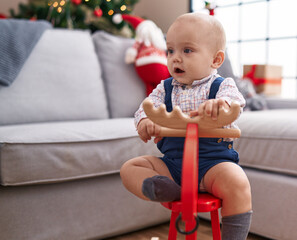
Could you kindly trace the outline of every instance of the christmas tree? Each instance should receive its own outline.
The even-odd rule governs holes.
[[[83,29],[89,29],[93,32],[97,30],[103,30],[117,35],[132,36],[133,34],[133,30],[127,23],[123,22],[117,23],[112,20],[115,14],[130,14],[138,0],[32,0],[27,4],[20,4],[18,14],[14,10],[10,10],[11,18],[23,18],[32,20],[43,19],[51,22],[54,27],[74,29],[76,28]]]

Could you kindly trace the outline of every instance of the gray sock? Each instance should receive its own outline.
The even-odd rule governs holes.
[[[252,215],[252,211],[236,215],[224,217],[222,219],[222,240],[246,240],[250,227]]]
[[[181,188],[180,186],[169,178],[165,176],[164,176],[157,175],[150,178],[145,179],[142,186],[142,190],[143,194],[151,200],[153,201],[164,202],[168,202],[180,200]]]

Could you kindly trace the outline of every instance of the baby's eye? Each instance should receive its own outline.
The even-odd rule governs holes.
[[[168,49],[167,52],[169,54],[173,54],[174,50],[173,52],[173,49]]]
[[[184,53],[191,53],[193,51],[191,49],[187,48],[185,50],[184,48]]]

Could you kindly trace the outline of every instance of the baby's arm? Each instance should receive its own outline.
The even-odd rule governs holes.
[[[135,116],[135,125],[137,129],[139,135],[141,139],[145,142],[146,142],[151,139],[152,136],[155,136],[154,142],[156,143],[160,141],[163,137],[157,137],[160,132],[160,126],[159,126],[148,119],[143,109],[142,104],[141,104],[139,109],[136,111]],[[149,96],[149,97],[153,102],[155,107],[159,107],[162,103],[164,103],[165,94],[164,85],[164,81],[162,80]]]
[[[239,103],[241,107],[241,111],[245,104],[245,100],[242,95],[239,91],[233,79],[231,78],[226,78],[221,84],[219,89],[216,95],[216,99],[211,99],[206,101],[199,105],[198,109],[194,111],[190,112],[190,117],[193,117],[198,115],[203,116],[204,114],[208,116],[210,116],[215,120],[217,119],[218,111],[221,106],[223,106],[227,111],[230,107],[230,103],[231,104],[233,100]]]

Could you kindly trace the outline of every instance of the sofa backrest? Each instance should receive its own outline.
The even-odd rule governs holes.
[[[91,35],[89,31],[57,29],[46,30],[34,48],[14,82],[8,87],[0,87],[0,125],[19,124],[39,122],[104,119],[109,117],[105,92],[100,68]]]
[[[133,64],[125,64],[125,53],[127,49],[133,45],[135,40],[130,38],[126,38],[109,34],[109,33],[102,31],[98,31],[93,34],[93,39],[101,67],[109,106],[110,118],[133,117],[140,104],[146,96],[144,83],[142,81],[138,76],[136,72]]]

